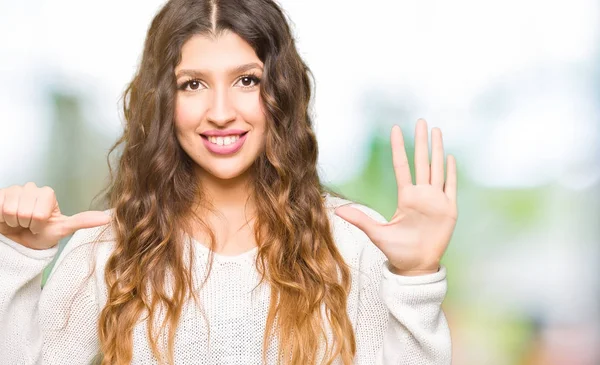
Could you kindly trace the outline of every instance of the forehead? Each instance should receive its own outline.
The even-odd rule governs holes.
[[[233,32],[227,31],[216,37],[207,36],[198,34],[193,36],[184,43],[181,51],[182,55],[180,64],[176,66],[176,70],[183,69],[197,69],[226,70],[241,64],[254,62],[263,65],[251,45]]]

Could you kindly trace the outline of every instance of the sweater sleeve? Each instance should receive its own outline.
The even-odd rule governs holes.
[[[364,241],[359,263],[361,275],[356,327],[357,353],[355,357],[355,365],[422,365],[451,365],[451,341],[449,328],[441,306],[447,290],[446,269],[443,265],[437,273],[411,277],[393,274],[389,269],[387,258],[361,231],[360,239]],[[358,204],[357,208],[362,210],[374,219],[381,222],[387,221],[380,214],[369,208]]]
[[[75,233],[60,255],[43,289],[41,288],[42,272],[57,253],[58,249],[38,250],[28,249],[0,234],[0,352],[3,363],[25,365],[41,364],[46,365],[89,364],[99,351],[97,331],[97,323],[99,312],[96,279],[92,272],[92,244],[87,244],[91,230],[83,230]]]

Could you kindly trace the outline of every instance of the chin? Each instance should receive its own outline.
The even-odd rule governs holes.
[[[200,168],[206,173],[218,179],[223,180],[231,180],[245,175],[248,169],[247,167],[237,166],[233,166],[229,167],[225,166],[209,166]]]

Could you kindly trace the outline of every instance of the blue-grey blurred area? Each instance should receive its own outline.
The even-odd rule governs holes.
[[[459,223],[443,262],[448,268],[449,291],[444,306],[452,331],[454,365],[596,365],[600,363],[600,2],[593,0],[414,1],[282,0],[281,4],[291,18],[301,53],[317,79],[314,109],[322,177],[332,187],[390,218],[395,211],[396,193],[389,139],[392,124],[401,125],[412,157],[414,126],[420,116],[442,129],[447,151],[457,157],[459,174]],[[163,0],[104,1],[38,0],[23,2],[3,0],[0,8],[0,187],[31,181],[54,188],[66,215],[89,209],[93,197],[105,186],[108,172],[105,156],[122,129],[121,94],[137,67],[147,27]]]

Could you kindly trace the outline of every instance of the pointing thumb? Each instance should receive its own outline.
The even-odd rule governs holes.
[[[73,233],[78,230],[83,229],[96,227],[104,225],[109,223],[112,219],[112,217],[106,213],[101,211],[88,211],[76,214],[68,218],[65,223],[67,229],[69,234]]]

